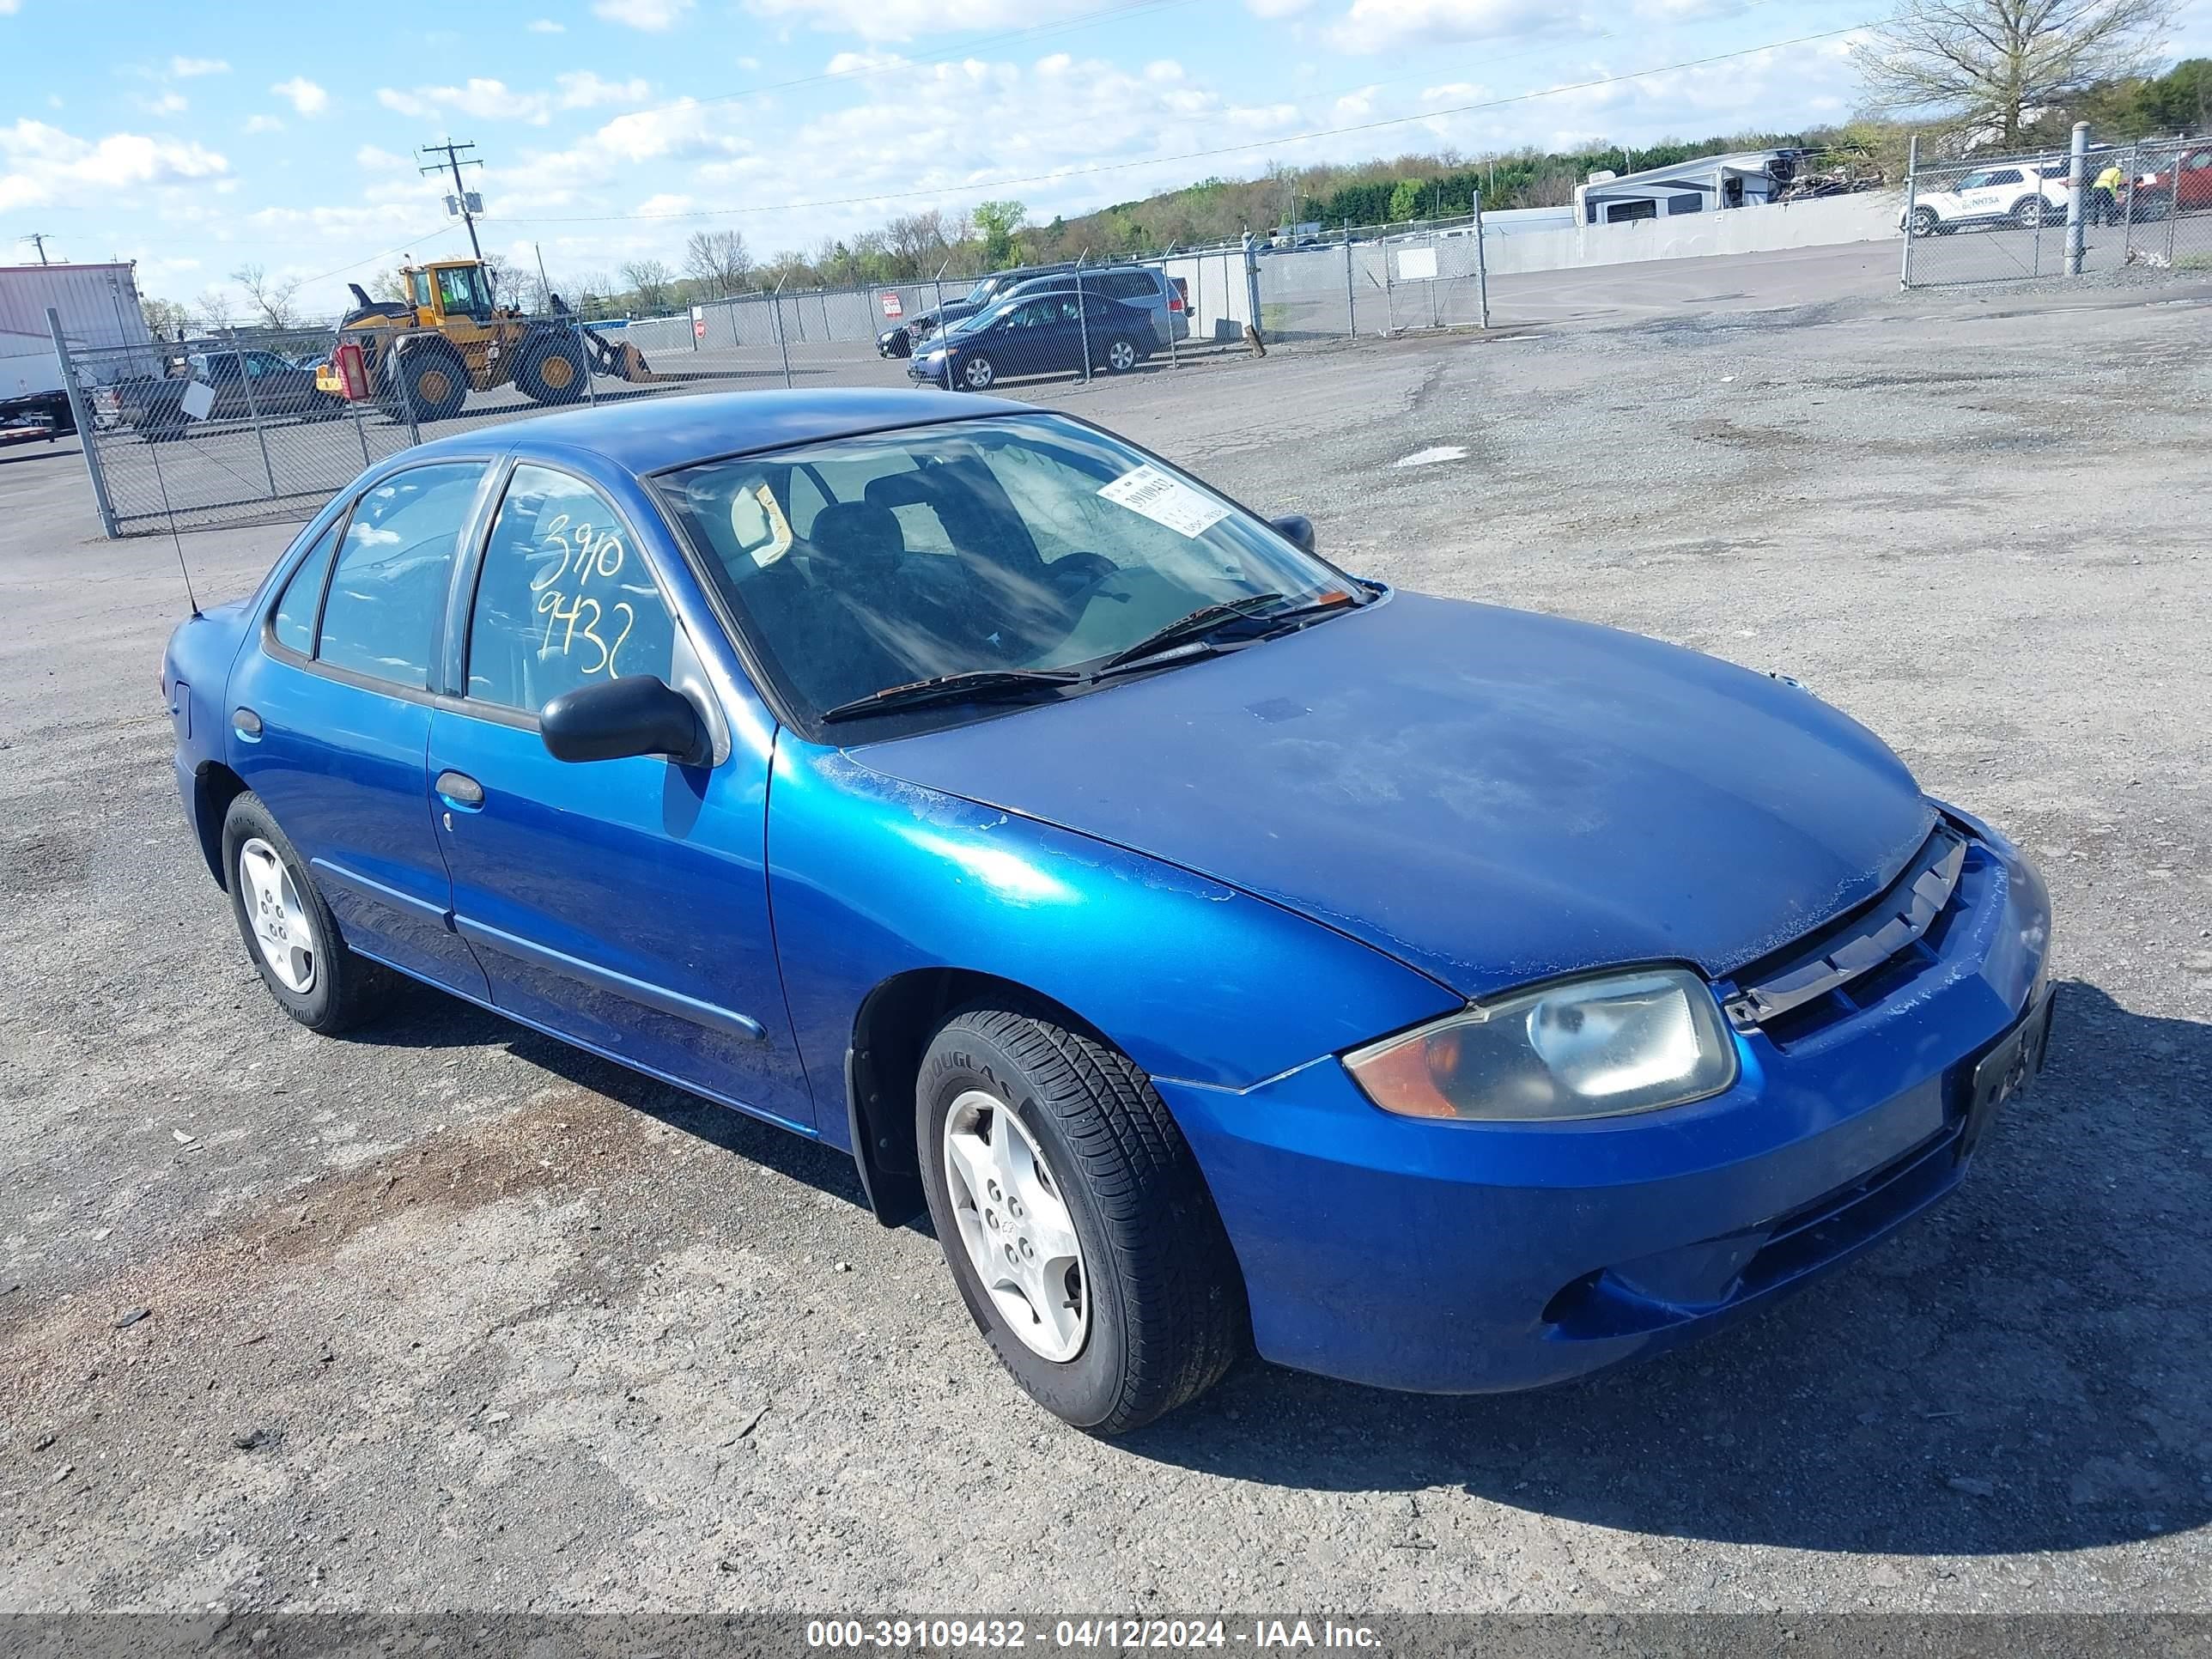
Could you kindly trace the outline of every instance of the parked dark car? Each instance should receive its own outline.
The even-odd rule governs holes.
[[[1017,268],[988,275],[979,280],[961,299],[939,305],[883,331],[876,340],[880,356],[894,359],[908,358],[918,344],[955,324],[977,314],[1017,286],[1040,277],[1074,271],[1075,264],[1065,263]]]
[[[179,437],[194,423],[181,408],[185,391],[195,380],[208,385],[214,397],[207,421],[240,420],[254,416],[290,418],[336,418],[346,412],[343,400],[318,390],[313,368],[300,367],[273,350],[250,349],[245,350],[190,351],[170,362],[166,378],[122,381],[110,390],[117,421],[152,438]]]
[[[948,331],[911,359],[908,377],[951,389],[987,390],[1005,377],[1084,369],[1086,343],[1091,367],[1118,373],[1131,369],[1151,356],[1159,340],[1148,312],[1091,295],[1080,301],[1072,290],[1064,294],[1009,298]]]
[[[66,392],[56,390],[30,393],[23,396],[0,400],[0,427],[8,428],[7,441],[23,441],[27,434],[50,441],[59,436],[73,434],[77,429]]]

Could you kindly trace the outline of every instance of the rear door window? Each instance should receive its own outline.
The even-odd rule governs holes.
[[[304,658],[312,653],[315,635],[315,624],[332,557],[343,522],[343,517],[327,528],[315,546],[289,578],[271,619],[272,631],[278,644]]]
[[[356,505],[339,547],[320,625],[316,657],[324,663],[413,690],[428,688],[460,535],[469,520],[485,465],[472,462],[426,465],[404,471],[371,489]]]

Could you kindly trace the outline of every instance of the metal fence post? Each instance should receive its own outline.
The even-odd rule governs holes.
[[[1347,319],[1346,339],[1356,339],[1356,292],[1354,278],[1351,221],[1347,216],[1344,227],[1345,277],[1347,303]]]
[[[1081,380],[1086,384],[1091,380],[1091,361],[1087,325],[1087,308],[1084,270],[1087,254],[1087,247],[1079,257],[1075,268],[1076,292],[1082,362]]]
[[[403,360],[408,337],[403,337],[393,342],[387,357],[386,372],[398,391],[400,405],[409,433],[410,446],[419,445],[422,441],[420,428],[413,404]]]
[[[2069,194],[2068,236],[2063,273],[2069,276],[2081,275],[2085,249],[2086,214],[2085,210],[2087,151],[2090,129],[2087,122],[2078,122],[2073,125],[2069,152]]]
[[[1260,341],[1264,348],[1265,337],[1261,325],[1261,311],[1258,262],[1250,233],[1248,229],[1243,234],[1243,252],[1249,321],[1254,338]]]
[[[239,347],[234,326],[225,331],[230,350],[248,405],[249,416],[256,433],[264,461],[270,499],[275,500],[277,494],[269,449],[245,356]]]
[[[793,384],[791,365],[781,307],[781,293],[788,275],[787,271],[781,276],[771,295],[774,324],[781,361],[785,386],[789,389]]]
[[[1486,255],[1482,214],[1481,195],[1479,189],[1473,192],[1472,212],[1479,304],[1480,326],[1486,331],[1490,325],[1490,312],[1486,278]]]
[[[357,440],[361,448],[363,465],[367,467],[371,459],[369,447],[366,434],[366,425],[362,417],[360,399],[347,398],[347,407],[356,430]]]
[[[590,340],[580,319],[572,315],[569,319],[583,368],[584,391],[587,404],[596,404],[595,377],[592,371],[592,356]]]
[[[2139,172],[2140,140],[2131,143],[2129,152],[2126,174],[2123,187],[2124,197],[2123,264],[2131,262],[2133,251],[2132,235],[2135,222],[2134,200]]]
[[[1915,216],[1917,199],[1918,135],[1915,132],[1909,139],[1905,199],[1903,223],[1904,231],[1900,271],[1900,289],[1908,289],[1912,286],[1911,271],[1913,247],[1916,238]]]
[[[120,534],[96,447],[94,427],[62,328],[57,307],[47,307],[46,313],[61,377],[79,437],[81,449],[105,536],[115,539]]]
[[[2168,191],[2166,217],[2167,228],[2166,252],[2167,266],[2171,270],[2175,253],[2177,222],[2179,215],[2179,200],[2182,164],[2190,149],[2186,143],[2177,142],[2172,150],[2170,166],[2171,181]]]

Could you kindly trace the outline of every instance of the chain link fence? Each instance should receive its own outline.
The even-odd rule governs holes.
[[[1268,343],[1291,345],[1431,329],[1489,326],[1489,313],[1484,228],[1479,207],[1469,216],[1413,225],[1352,227],[1321,233],[1298,246],[1261,252],[1255,259],[1261,331]]]
[[[2078,193],[2073,180],[2073,158],[2068,150],[1915,164],[1899,216],[1906,234],[1901,281],[1909,289],[2100,273],[2125,269],[2212,271],[2212,139],[2197,138],[2090,145],[2083,159]]]
[[[1022,397],[1049,386],[1056,398],[1120,376],[1153,374],[1245,348],[1244,326],[1253,315],[1249,254],[1236,248],[1119,264],[1092,261],[1002,275],[986,295],[960,279],[740,295],[695,306],[681,315],[623,322],[585,321],[562,309],[541,316],[448,309],[440,327],[419,325],[410,304],[396,301],[353,314],[337,330],[236,330],[143,346],[95,346],[53,331],[57,358],[76,415],[98,511],[110,536],[308,516],[368,464],[427,439],[558,409],[706,391],[935,385]]]

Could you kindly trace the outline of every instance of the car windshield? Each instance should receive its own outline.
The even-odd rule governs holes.
[[[657,483],[733,609],[757,655],[795,704],[811,717],[915,682],[950,675],[1015,678],[1100,667],[1173,623],[1209,607],[1273,611],[1345,603],[1355,594],[1348,580],[1212,490],[1103,433],[1055,414],[1024,413],[919,427],[696,465],[664,476]]]
[[[951,324],[946,331],[950,334],[979,331],[994,325],[1013,309],[1013,301],[1007,300]]]

